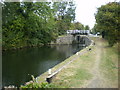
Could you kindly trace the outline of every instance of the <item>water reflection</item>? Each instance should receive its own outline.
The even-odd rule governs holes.
[[[25,82],[30,80],[32,78],[27,74],[31,74],[35,76],[35,77],[43,73],[57,64],[61,62],[67,58],[68,57],[72,55],[83,48],[84,47],[82,47],[78,45],[59,45],[55,46],[54,45],[50,46],[45,46],[41,47],[29,48],[18,50],[12,51],[14,50],[3,52],[2,57],[3,58],[2,63],[2,68],[3,68],[2,72],[3,86],[6,85],[14,85],[18,86],[25,83]]]

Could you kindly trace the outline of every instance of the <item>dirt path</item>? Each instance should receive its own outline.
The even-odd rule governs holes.
[[[75,61],[66,66],[61,72],[59,72],[53,80],[52,84],[56,86],[58,89],[58,87],[61,88],[117,88],[118,81],[117,76],[118,78],[117,73],[118,75],[117,69],[114,68],[110,65],[115,65],[113,64],[117,62],[117,60],[115,51],[112,50],[115,48],[109,48],[107,47],[107,43],[104,39],[97,37],[99,38],[92,38],[95,42],[96,44],[92,46],[92,45],[87,48],[86,48],[79,52],[79,55],[76,54],[66,60],[70,61],[74,59],[75,59]],[[61,66],[65,65],[66,62],[62,65]],[[80,54],[83,53],[84,51],[84,54]],[[91,47],[91,51],[90,49]],[[75,58],[76,56],[76,60]]]
[[[105,88],[105,87],[109,88],[109,87],[103,78],[102,74],[101,76],[99,65],[100,67],[100,62],[102,54],[103,47],[101,41],[102,40],[98,40],[96,43],[96,48],[97,48],[96,52],[96,56],[95,60],[94,64],[95,62],[93,69],[92,68],[91,72],[94,76],[92,80],[91,79],[87,86],[87,88]]]

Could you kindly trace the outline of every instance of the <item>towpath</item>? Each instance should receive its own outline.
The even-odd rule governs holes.
[[[103,50],[104,48],[103,43],[104,41],[103,40],[99,38],[96,42],[96,52],[95,50],[96,53],[94,66],[91,71],[91,72],[93,75],[93,79],[89,81],[88,86],[87,84],[87,88],[107,88],[105,87],[109,88],[109,86],[110,88],[109,83],[107,83],[105,79],[102,74],[101,75],[100,68],[101,58],[103,54],[101,53],[105,51]]]

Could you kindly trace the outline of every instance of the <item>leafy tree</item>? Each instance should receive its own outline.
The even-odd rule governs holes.
[[[55,2],[53,5],[55,15],[56,21],[56,28],[58,31],[59,35],[67,33],[66,32],[66,30],[69,30],[71,25],[71,21],[72,23],[75,19],[75,6],[73,2]]]
[[[79,30],[83,30],[84,29],[84,25],[79,22],[74,22],[76,23],[71,23],[70,30],[77,30],[75,29]]]
[[[97,22],[92,29],[92,33],[95,34],[98,32],[101,32],[100,27],[99,29]]]
[[[23,38],[23,34],[24,34],[22,31],[22,30],[24,26],[24,20],[22,16],[20,14],[19,16],[19,11],[20,3],[15,3],[5,2],[3,7],[3,11],[2,16],[3,16],[2,20],[3,18],[2,22],[3,20],[2,27],[3,25],[2,29],[3,27],[2,31],[3,30],[2,34],[3,32],[3,48],[4,46],[7,47],[13,47],[17,45],[17,47],[20,46],[20,42],[21,42]]]
[[[52,40],[55,40],[57,36],[65,33],[70,27],[72,21],[74,21],[75,17],[75,5],[71,2],[53,2],[55,3],[47,2],[8,2],[4,2],[2,5],[2,11],[3,11],[2,15],[2,19],[3,23],[2,23],[3,43],[3,49],[15,48],[19,48],[27,46],[32,46],[49,44]]]
[[[84,30],[90,30],[90,28],[87,24],[84,28]]]
[[[75,23],[75,28],[79,30],[83,30],[84,29],[84,25],[78,22]]]
[[[120,34],[120,30],[119,32],[120,25],[119,27],[120,21],[119,23],[120,18],[118,14],[120,13],[120,4],[117,2],[113,2],[109,3],[105,5],[102,5],[99,9],[98,7],[98,11],[95,17],[96,19],[97,25],[97,29],[99,29],[99,30],[103,35],[104,33],[104,38],[108,40],[110,46],[111,46],[115,45],[113,44],[119,41],[120,40],[119,36]]]

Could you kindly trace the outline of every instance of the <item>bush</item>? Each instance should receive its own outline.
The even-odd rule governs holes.
[[[22,88],[51,88],[55,86],[46,82],[38,83],[37,84],[36,80],[33,75],[31,75],[32,79],[33,82],[30,83],[24,86],[19,87]]]

